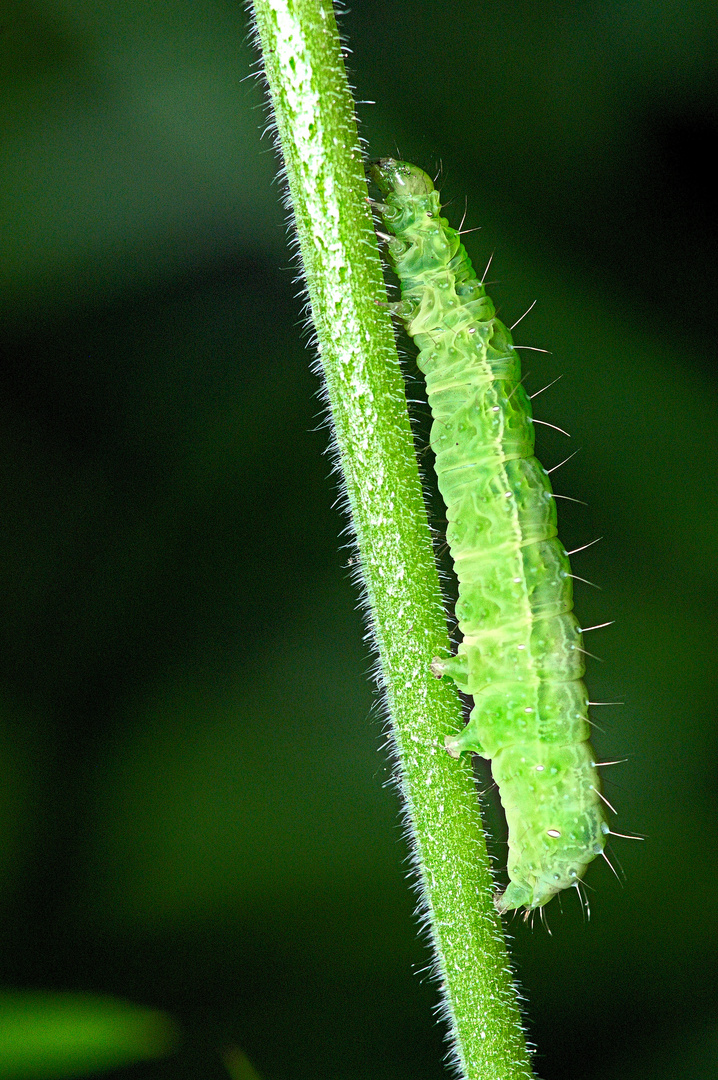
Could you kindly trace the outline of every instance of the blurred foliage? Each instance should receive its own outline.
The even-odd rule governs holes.
[[[42,1080],[49,1077],[78,1077],[140,1061],[165,1055],[174,1048],[178,1037],[169,1018],[159,1012],[138,1007],[125,1002],[86,994],[50,993],[0,993],[0,1076],[9,1080]]]
[[[4,945],[0,983],[13,988],[114,994],[168,1011],[183,1023],[188,1041],[174,1058],[116,1071],[118,1077],[223,1077],[222,1048],[240,1044],[266,1079],[441,1077],[444,1072],[426,949],[417,938],[381,714],[371,691],[372,658],[349,577],[321,404],[317,401],[269,142],[260,138],[265,114],[241,5],[223,0],[153,2],[3,2],[0,53],[2,91],[0,465],[2,581],[0,716],[0,908]],[[715,920],[718,916],[715,641],[716,557],[716,209],[710,155],[718,124],[718,10],[712,2],[497,3],[454,7],[367,0],[342,18],[357,97],[371,155],[395,152],[441,172],[450,218],[483,228],[466,239],[478,266],[494,252],[491,291],[509,325],[537,298],[517,340],[551,353],[524,353],[530,390],[565,377],[537,401],[538,416],[570,429],[582,451],[557,474],[558,490],[590,504],[561,503],[561,536],[569,547],[606,537],[576,559],[575,572],[603,586],[576,592],[582,623],[618,622],[592,638],[591,696],[626,704],[596,712],[599,759],[629,758],[605,771],[607,796],[620,812],[616,831],[646,833],[647,842],[613,841],[626,881],[621,887],[605,865],[590,870],[592,921],[584,925],[574,896],[548,909],[552,937],[514,921],[513,948],[543,1080],[718,1076]],[[538,451],[549,466],[574,449],[544,430]],[[499,865],[506,864],[494,794],[482,771]],[[426,439],[426,409],[417,408],[417,439]]]
[[[260,1080],[259,1075],[253,1067],[245,1055],[237,1048],[233,1047],[225,1052],[224,1057],[224,1061],[232,1080]]]

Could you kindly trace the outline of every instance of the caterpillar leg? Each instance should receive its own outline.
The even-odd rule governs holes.
[[[469,672],[467,655],[459,653],[447,658],[434,657],[431,664],[431,671],[438,679],[447,676],[452,679],[460,690],[467,692]],[[456,736],[445,736],[445,747],[450,756],[458,759],[462,753],[472,752],[485,756],[483,748],[474,735],[468,733],[470,725]]]
[[[466,691],[468,687],[468,660],[466,654],[457,654],[450,657],[434,657],[430,666],[432,672],[438,679],[447,676],[452,679],[461,690]]]
[[[412,305],[405,300],[394,302],[377,300],[375,298],[374,303],[378,306],[384,307],[392,317],[404,320],[410,316],[414,309]]]
[[[467,744],[467,740],[463,738],[463,732],[457,736],[446,736],[444,745],[446,750],[450,757],[457,759],[465,752],[473,752],[484,757],[486,756],[484,749],[476,740],[470,740],[470,745]]]

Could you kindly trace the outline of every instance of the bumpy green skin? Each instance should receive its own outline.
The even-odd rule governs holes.
[[[556,535],[556,507],[547,473],[536,459],[530,401],[521,384],[520,363],[509,331],[495,316],[495,307],[477,278],[458,234],[440,215],[439,195],[427,174],[407,163],[385,158],[371,166],[371,176],[385,196],[378,209],[390,234],[388,254],[400,280],[402,301],[395,308],[419,348],[418,365],[425,375],[433,422],[431,437],[439,486],[447,506],[447,537],[460,586],[456,613],[463,638],[455,657],[433,662],[436,675],[448,675],[475,700],[469,723],[459,736],[446,741],[452,756],[471,751],[490,759],[509,825],[509,886],[497,900],[499,910],[540,908],[562,889],[577,884],[589,863],[603,851],[608,830],[599,800],[599,783],[590,746],[581,634],[574,614],[569,560]]]

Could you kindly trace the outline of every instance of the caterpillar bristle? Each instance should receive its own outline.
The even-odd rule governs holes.
[[[570,551],[566,551],[566,555],[570,557],[575,554],[585,550],[590,547],[599,542],[604,537],[599,537],[594,540],[588,543]],[[549,472],[552,470],[548,470]]]
[[[519,323],[532,311],[536,304],[538,300],[534,300],[520,318],[515,321],[508,329],[512,332]]]
[[[537,419],[532,416],[527,417],[529,423],[538,424],[542,426],[548,427],[553,429],[567,437],[571,438],[570,434],[555,424]]]
[[[532,400],[540,394],[554,385],[561,379],[563,378],[563,373],[554,379],[539,390],[528,396]],[[544,352],[547,350],[535,349],[532,351],[539,351]]]
[[[580,448],[579,448],[559,463],[551,468],[545,470],[547,475],[549,475],[565,464],[575,456],[579,453]],[[567,554],[573,554],[568,552],[567,552]],[[584,546],[590,546],[589,544]],[[583,550],[579,548],[578,550]]]

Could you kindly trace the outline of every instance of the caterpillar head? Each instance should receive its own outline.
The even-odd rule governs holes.
[[[389,158],[384,158],[372,163],[370,169],[371,178],[385,195],[394,194],[404,197],[416,197],[430,194],[434,189],[433,183],[427,174],[413,164]]]

